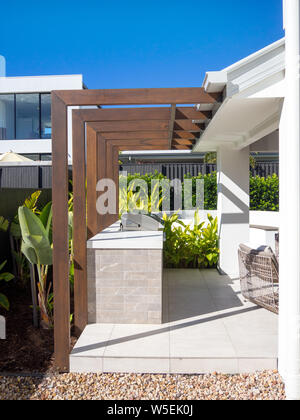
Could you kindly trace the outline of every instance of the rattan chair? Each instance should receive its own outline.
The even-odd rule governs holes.
[[[267,247],[263,247],[255,249],[243,244],[240,244],[238,252],[239,259],[240,277],[241,291],[244,298],[268,310],[278,314],[279,296],[279,269],[278,262],[271,248]]]

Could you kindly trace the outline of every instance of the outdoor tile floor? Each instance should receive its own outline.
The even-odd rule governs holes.
[[[142,373],[184,373],[188,374],[217,372],[226,373],[250,373],[258,370],[277,369],[277,316],[244,300],[240,293],[239,280],[220,275],[216,270],[164,270],[164,325],[137,325],[93,324],[87,326],[70,355],[71,372],[119,372]]]

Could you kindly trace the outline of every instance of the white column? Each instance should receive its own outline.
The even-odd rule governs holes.
[[[283,179],[288,176],[288,182],[285,182],[281,188],[287,188],[282,197],[288,201],[288,206],[280,207],[281,216],[280,249],[289,250],[280,256],[280,263],[285,270],[280,270],[280,283],[285,282],[286,287],[282,286],[282,301],[281,305],[282,317],[286,316],[286,335],[284,336],[281,331],[280,342],[286,339],[286,347],[283,353],[285,360],[283,360],[284,374],[288,399],[295,399],[300,400],[300,120],[300,82],[299,78],[300,36],[300,0],[285,0],[286,55],[286,95],[285,102],[286,122],[286,137],[280,136],[281,148],[285,146],[289,154],[288,164],[283,162],[280,170],[284,172]],[[282,234],[282,229],[286,229],[286,233]]]
[[[289,213],[289,205],[288,188],[289,176],[288,169],[289,165],[288,161],[288,157],[290,153],[287,146],[288,142],[287,125],[287,118],[286,101],[283,106],[279,129],[279,177],[280,187],[279,191],[280,211],[279,215],[280,239],[280,249],[279,256],[280,260],[279,269],[279,279],[288,279],[288,274],[290,262],[289,253],[288,226],[291,220],[287,216]],[[281,375],[284,379],[286,377],[287,365],[287,339],[288,317],[288,281],[280,281],[279,286],[279,293],[280,297],[279,304],[279,320],[278,343],[278,368]]]
[[[238,264],[238,247],[240,243],[244,243],[249,241],[249,146],[241,150],[236,150],[231,147],[222,146],[217,149],[217,171],[218,193],[218,217],[220,241],[220,251],[219,268],[226,274],[233,276],[238,276],[239,271]]]

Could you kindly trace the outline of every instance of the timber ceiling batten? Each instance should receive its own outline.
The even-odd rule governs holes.
[[[94,184],[102,177],[108,174],[117,182],[118,174],[116,159],[119,150],[134,148],[138,150],[161,149],[172,149],[190,150],[205,123],[211,116],[211,112],[199,111],[188,105],[198,103],[213,105],[218,101],[219,94],[209,94],[202,88],[169,88],[165,89],[139,89],[52,91],[52,100],[53,212],[53,241],[54,245],[53,258],[54,310],[55,364],[61,371],[67,371],[69,366],[70,320],[68,221],[68,175],[67,106],[110,106],[147,105],[147,108],[118,108],[72,110],[73,134],[73,180],[74,202],[74,251],[75,273],[74,295],[75,305],[75,326],[77,333],[81,332],[87,323],[87,255],[86,250],[87,228],[85,221],[88,214],[88,235],[95,233],[100,226],[113,219],[116,215],[106,219],[96,213],[95,201],[97,197]],[[86,208],[86,178],[88,187],[87,196],[88,205]],[[100,123],[98,127],[93,127],[88,124]],[[87,139],[85,139],[85,126],[87,122]],[[148,107],[152,105],[161,105],[161,107]]]

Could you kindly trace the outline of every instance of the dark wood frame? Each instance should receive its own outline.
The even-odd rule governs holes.
[[[177,122],[176,118],[178,114],[190,113],[190,117],[185,119],[204,121],[211,116],[191,108],[189,111],[180,108],[176,108],[176,104],[189,104],[200,103],[214,105],[220,98],[220,94],[209,94],[202,88],[173,88],[169,89],[135,89],[52,91],[52,147],[53,169],[52,185],[53,201],[53,242],[54,246],[53,257],[54,315],[54,347],[56,367],[61,371],[69,371],[70,330],[69,252],[68,239],[68,106],[143,105],[171,105],[169,121],[167,126],[168,138],[168,147],[178,149],[190,148],[193,143],[189,141],[196,138],[196,133],[201,131],[201,124],[191,122],[182,124]],[[101,158],[103,163],[103,146],[105,137],[91,128],[85,145],[85,122],[115,121],[110,126],[110,132],[116,132],[116,121],[140,121],[136,124],[144,133],[149,125],[140,123],[148,120],[151,113],[147,107],[143,112],[140,108],[114,109],[97,109],[73,110],[72,125],[74,213],[74,228],[75,280],[74,290],[75,306],[75,327],[77,335],[81,332],[87,323],[86,274],[86,239],[95,232],[102,223],[98,216],[94,217],[88,216],[87,220],[88,236],[86,232],[86,214],[93,214],[92,208],[85,209],[86,185],[87,178],[88,203],[92,203],[94,191],[89,187],[95,183],[95,177],[101,174]],[[151,119],[156,112],[155,120],[162,120],[163,108],[152,109]],[[135,131],[133,123],[119,125],[121,132]],[[109,131],[109,125],[103,124],[104,130]],[[164,128],[162,124],[155,123],[152,128],[160,126]],[[86,172],[86,158],[90,169]],[[102,136],[103,141],[97,141],[97,136]],[[122,120],[119,114],[122,110]],[[141,118],[136,118],[139,113]]]

